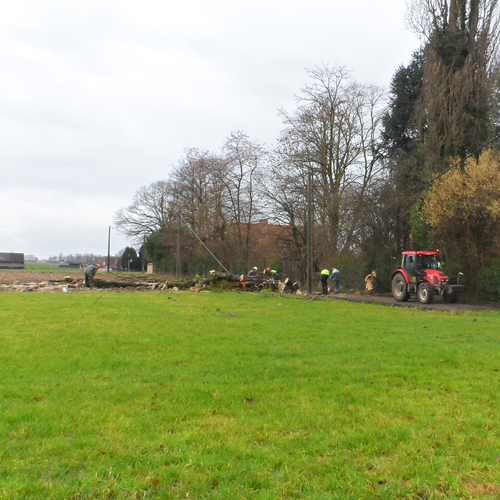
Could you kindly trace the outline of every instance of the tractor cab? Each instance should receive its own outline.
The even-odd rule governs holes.
[[[411,281],[415,281],[417,274],[416,255],[410,254],[403,254],[402,263],[401,267],[408,275]]]
[[[411,279],[420,275],[424,276],[427,270],[441,270],[441,265],[437,258],[437,252],[403,252],[402,265],[402,269],[406,271]]]

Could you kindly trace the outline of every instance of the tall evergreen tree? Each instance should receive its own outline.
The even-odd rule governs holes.
[[[388,109],[383,118],[382,146],[385,153],[386,166],[388,174],[387,186],[381,192],[380,208],[384,209],[400,200],[404,200],[395,206],[385,214],[386,220],[384,226],[387,233],[384,240],[392,242],[391,246],[393,254],[397,254],[410,247],[410,227],[409,223],[411,207],[415,202],[415,197],[405,198],[407,194],[412,192],[422,184],[424,173],[424,161],[422,153],[425,124],[421,124],[419,129],[416,119],[416,110],[421,98],[424,84],[424,54],[422,49],[413,53],[410,63],[406,66],[400,66],[394,75],[391,82]]]
[[[421,95],[423,87],[423,51],[415,51],[408,66],[400,66],[394,75],[391,83],[388,109],[382,120],[383,126],[382,138],[387,157],[397,158],[403,155],[410,156],[417,153],[421,134],[417,128],[415,118],[415,109]]]
[[[135,248],[127,246],[124,251],[121,258],[121,264],[123,269],[128,269],[136,271],[141,269],[141,261],[139,257]]]
[[[410,25],[425,41],[424,85],[416,115],[420,124],[425,125],[425,153],[427,166],[432,173],[447,165],[450,157],[463,157],[477,150],[494,135],[490,95],[491,87],[490,82],[498,46],[499,21],[498,0],[414,0],[410,3],[409,14]]]

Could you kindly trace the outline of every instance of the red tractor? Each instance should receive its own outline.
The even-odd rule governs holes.
[[[392,276],[392,292],[395,299],[400,302],[404,302],[408,301],[410,297],[416,295],[419,301],[425,304],[431,303],[436,294],[442,295],[446,302],[455,303],[460,295],[464,290],[464,286],[459,284],[459,276],[457,280],[451,279],[441,271],[441,265],[438,260],[439,250],[435,251],[406,251],[402,253],[402,266],[394,272]]]

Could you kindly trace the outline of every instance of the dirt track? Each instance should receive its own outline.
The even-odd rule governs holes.
[[[444,303],[441,297],[435,297],[433,304],[422,304],[415,298],[410,298],[408,302],[398,302],[391,296],[362,295],[346,294],[341,294],[332,297],[335,299],[346,300],[358,302],[367,302],[383,304],[395,307],[418,308],[426,310],[442,310],[466,312],[483,312],[487,310],[495,310],[500,312],[500,303],[476,304],[468,304],[459,302],[455,304]]]

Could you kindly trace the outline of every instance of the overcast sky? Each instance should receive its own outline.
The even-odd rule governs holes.
[[[318,66],[347,66],[356,80],[388,87],[396,68],[407,64],[419,43],[415,35],[406,29],[404,21],[405,2],[401,0],[300,0],[140,0],[3,0],[0,19],[0,252],[21,252],[42,258],[61,253],[107,254],[108,229],[117,210],[130,204],[138,188],[166,178],[187,147],[195,147],[217,152],[232,131],[244,131],[251,139],[271,147],[283,126],[277,109],[294,110],[294,98],[306,81],[306,69]],[[128,244],[126,237],[111,229],[111,252],[113,256]]]

